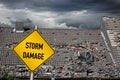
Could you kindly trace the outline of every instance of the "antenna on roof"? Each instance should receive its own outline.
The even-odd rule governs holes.
[[[36,31],[38,28],[38,26],[36,24],[34,28]]]

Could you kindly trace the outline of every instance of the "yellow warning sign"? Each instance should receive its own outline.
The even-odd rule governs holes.
[[[33,72],[41,65],[46,61],[53,55],[55,54],[55,52],[52,48],[48,43],[38,31],[39,30],[35,30],[33,31],[21,41],[13,48],[14,51],[17,55],[24,63],[29,69],[29,70]]]

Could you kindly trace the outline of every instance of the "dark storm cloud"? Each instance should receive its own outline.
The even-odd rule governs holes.
[[[46,10],[61,11],[67,11],[82,10],[87,10],[99,12],[114,13],[118,13],[120,12],[119,8],[120,10],[120,1],[118,0],[0,0],[0,3],[2,3],[8,7],[9,8],[17,9],[22,8],[26,8],[38,11],[42,10]]]
[[[91,29],[89,28],[96,29],[100,27],[101,16],[115,16],[120,14],[120,0],[0,0],[0,17],[2,22],[8,23],[10,24],[11,22],[9,21],[25,20],[29,19],[32,20],[33,24],[37,24],[43,27],[54,28],[74,28]],[[12,18],[6,18],[6,17],[10,17]]]

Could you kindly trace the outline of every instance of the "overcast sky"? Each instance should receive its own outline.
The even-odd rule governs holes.
[[[0,0],[0,21],[1,23],[10,24],[10,25],[13,24],[14,21],[20,21],[31,22],[31,23],[39,25],[39,27],[46,28],[69,28],[92,29],[98,29],[100,26],[101,17],[104,16],[119,16],[120,12],[120,0]]]

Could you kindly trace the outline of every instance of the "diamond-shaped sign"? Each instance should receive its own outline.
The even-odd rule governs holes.
[[[21,41],[13,48],[14,51],[17,55],[24,63],[29,69],[29,70],[33,72],[41,65],[46,61],[53,55],[55,54],[55,52],[52,48],[48,43],[42,36],[38,31],[39,30],[35,30],[33,31]]]

